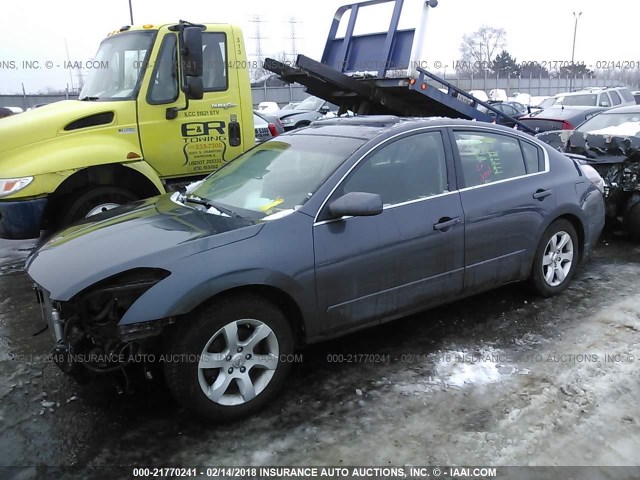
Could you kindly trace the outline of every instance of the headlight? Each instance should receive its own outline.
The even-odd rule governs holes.
[[[293,122],[293,119],[289,118],[284,118],[286,119],[282,119],[281,121],[284,125],[289,124]]]
[[[589,165],[581,164],[580,167],[583,172],[588,179],[597,187],[600,192],[604,194],[605,188],[605,184],[603,179],[600,175],[594,168]]]
[[[7,196],[16,192],[24,188],[32,182],[33,177],[23,177],[25,178],[7,179],[0,179],[0,197]]]

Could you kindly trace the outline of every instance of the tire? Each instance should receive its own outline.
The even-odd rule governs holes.
[[[294,129],[297,129],[309,126],[311,122],[307,121],[302,121],[296,124],[295,123]]]
[[[640,203],[636,203],[628,212],[626,221],[629,234],[632,240],[640,243]]]
[[[107,210],[129,203],[138,199],[138,197],[129,191],[119,187],[109,186],[104,186],[100,187],[93,187],[85,190],[81,193],[71,200],[62,219],[62,226],[68,225],[77,221]]]
[[[531,279],[532,286],[536,292],[545,297],[551,296],[561,292],[567,287],[575,273],[578,263],[579,245],[575,229],[569,221],[561,219],[552,223],[543,234],[535,255],[532,268]]]
[[[191,320],[187,319],[173,331],[169,339],[168,356],[165,365],[165,375],[169,388],[176,399],[188,410],[203,418],[216,421],[230,421],[251,415],[267,405],[282,388],[291,368],[291,362],[281,362],[282,356],[293,353],[294,345],[290,324],[282,311],[270,302],[259,297],[236,295],[204,307]],[[200,359],[205,363],[209,360],[211,368],[201,368]],[[254,335],[259,335],[259,340],[253,344]]]

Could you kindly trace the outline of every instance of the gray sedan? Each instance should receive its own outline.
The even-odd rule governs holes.
[[[460,120],[438,119],[402,119],[382,116],[326,120],[260,144],[183,193],[167,194],[96,215],[56,234],[33,253],[27,264],[54,339],[54,357],[64,371],[82,380],[102,374],[141,371],[147,377],[160,367],[174,396],[191,411],[211,419],[231,419],[251,414],[272,400],[285,381],[299,347],[387,321],[512,282],[527,281],[542,297],[562,292],[600,235],[604,222],[603,197],[596,185],[597,174],[534,138],[505,127]]]

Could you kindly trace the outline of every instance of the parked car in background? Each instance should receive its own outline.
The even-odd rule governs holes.
[[[290,110],[296,107],[301,102],[289,102],[287,105],[283,106],[281,110]]]
[[[543,110],[537,111],[519,118],[519,121],[536,131],[537,133],[558,130],[573,130],[579,125],[590,118],[608,109],[604,107],[574,106],[553,106]]]
[[[27,261],[27,272],[34,281],[55,345],[53,358],[66,373],[80,379],[137,370],[147,373],[161,366],[172,394],[191,412],[217,421],[247,416],[270,403],[285,383],[297,348],[514,282],[527,281],[542,297],[560,293],[569,285],[580,261],[588,257],[604,226],[604,204],[598,187],[588,179],[600,176],[527,134],[488,123],[448,119],[402,119],[390,116],[354,117],[323,120],[311,128],[294,131],[256,146],[183,193],[166,194],[98,214],[60,232],[36,249]],[[164,364],[151,363],[151,354]]]
[[[11,116],[15,113],[10,109],[6,107],[0,107],[0,118],[3,118]]]
[[[526,107],[519,104],[523,111],[518,110],[512,103],[518,103],[516,102],[500,102],[498,103],[493,103],[491,106],[494,108],[516,120],[520,119],[523,115],[527,114]],[[503,117],[499,117],[496,113],[488,109],[484,109],[488,115],[494,118],[494,122],[499,124],[511,127],[515,127],[516,123],[509,119]]]
[[[530,102],[528,106],[532,108],[536,108],[540,106],[544,101],[553,97],[547,96],[532,96]]]
[[[527,105],[521,103],[517,101],[505,101],[507,102],[502,102],[503,105],[511,106],[512,107],[518,112],[522,114],[524,114],[529,113]]]
[[[272,113],[276,112],[280,109],[277,103],[276,102],[264,101],[266,102],[261,102],[258,104],[257,111],[258,111],[262,113]]]
[[[624,87],[594,87],[574,92],[562,93],[555,96],[556,100],[556,104],[567,106],[595,106],[606,107],[630,105],[636,105],[635,99],[628,88]]]
[[[510,102],[515,102],[523,105],[526,107],[530,105],[533,97],[530,94],[526,93],[516,93],[511,97],[509,97],[507,101]]]
[[[307,126],[312,122],[321,118],[331,112],[337,113],[338,106],[314,96],[310,96],[301,102],[292,109],[279,111],[272,113],[279,118],[287,131],[302,127]]]
[[[282,133],[284,133],[284,128],[277,117],[270,116],[254,111],[254,126],[256,138],[256,143],[261,143]]]
[[[468,93],[475,97],[475,98],[484,102],[488,102],[489,101],[489,97],[485,91],[483,90],[470,90]]]
[[[495,101],[507,101],[508,97],[506,91],[503,89],[491,89],[489,93],[489,99]]]
[[[627,229],[632,239],[640,242],[640,106],[636,105],[609,109],[589,119],[577,127],[575,131],[546,132],[536,136],[558,150],[582,156],[582,162],[591,166],[604,178],[607,219],[619,222]]]

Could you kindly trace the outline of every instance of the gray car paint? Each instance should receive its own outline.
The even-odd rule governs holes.
[[[529,276],[533,255],[544,230],[556,217],[571,215],[584,239],[583,257],[600,234],[605,219],[601,193],[585,177],[574,162],[535,139],[505,127],[451,119],[409,119],[358,117],[328,120],[284,135],[306,134],[351,136],[365,139],[365,143],[343,163],[298,211],[277,220],[254,224],[208,214],[172,202],[168,194],[102,214],[97,218],[63,231],[35,252],[26,265],[29,275],[56,300],[65,301],[106,277],[137,267],[162,268],[172,273],[143,294],[123,316],[120,325],[149,321],[186,314],[208,299],[229,289],[259,286],[268,294],[276,293],[288,301],[303,333],[302,341],[311,342],[387,320]],[[497,132],[530,141],[544,150],[549,162],[549,173],[463,190],[457,188],[458,159],[452,142],[445,142],[451,190],[442,195],[385,208],[379,216],[322,220],[321,216],[342,180],[367,153],[388,140],[413,132],[439,130],[447,138],[451,129]],[[444,217],[460,216],[460,222],[445,231],[433,231],[433,225]],[[541,201],[532,201],[537,188],[551,188],[554,194]],[[498,232],[509,245],[503,251],[496,246]],[[505,265],[508,274],[499,277],[497,273]]]

